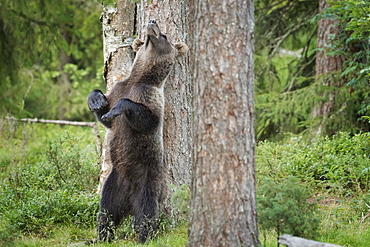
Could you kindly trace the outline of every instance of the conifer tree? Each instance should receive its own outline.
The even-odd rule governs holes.
[[[252,0],[244,1],[240,0],[232,1],[225,0],[216,2],[191,0],[193,26],[193,40],[192,49],[194,96],[193,104],[194,108],[194,151],[191,196],[191,210],[189,228],[189,246],[257,246],[259,241],[257,223],[255,180],[255,159],[253,87],[254,76],[253,47],[254,6]]]

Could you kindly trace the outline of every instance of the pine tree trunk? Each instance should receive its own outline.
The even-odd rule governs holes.
[[[164,139],[165,160],[169,173],[169,183],[178,187],[184,184],[190,186],[191,177],[192,147],[192,113],[191,100],[192,90],[189,66],[189,56],[185,56],[178,61],[167,80],[165,87],[165,117],[163,133]],[[166,34],[171,43],[182,42],[189,44],[188,1],[186,0],[179,1],[163,0],[154,0],[149,4],[145,0],[137,4],[137,12],[136,16],[137,30],[138,37],[143,39],[146,33],[146,28],[149,21],[153,19],[157,21],[162,33]]]
[[[326,18],[319,20],[318,25],[318,31],[316,59],[316,80],[321,80],[323,85],[327,87],[340,87],[344,84],[340,78],[330,77],[326,76],[336,71],[340,70],[343,63],[343,58],[339,56],[335,56],[327,55],[327,51],[326,47],[330,44],[330,36],[339,34],[339,28],[337,20],[333,20]],[[336,94],[335,90],[331,90],[326,92],[322,95],[324,100],[316,102],[313,109],[312,114],[313,118],[321,117],[320,122],[316,129],[316,134],[320,134],[324,132],[324,127],[325,123],[331,112],[333,112],[335,104],[335,98]],[[319,5],[319,11],[320,13],[329,6],[326,0],[320,0]]]
[[[253,0],[219,1],[212,3],[208,1],[198,1],[192,0],[191,5],[194,23],[193,29],[193,46],[191,50],[194,71],[193,72],[194,96],[193,104],[194,108],[194,154],[192,182],[191,209],[189,232],[189,246],[257,246],[259,242],[257,225],[255,175],[255,156],[253,86],[254,75],[253,50],[253,27],[254,23],[253,10]]]
[[[102,22],[103,34],[104,56],[104,75],[107,85],[107,91],[108,93],[116,82],[121,80],[128,76],[131,68],[134,57],[131,47],[130,48],[135,32],[134,22],[135,14],[135,6],[131,0],[118,0],[116,8],[109,6],[104,6],[104,11],[101,18]],[[109,173],[112,166],[109,157],[109,148],[108,144],[110,136],[110,131],[107,129],[103,147],[101,173],[100,171],[99,184],[99,191],[100,191]]]

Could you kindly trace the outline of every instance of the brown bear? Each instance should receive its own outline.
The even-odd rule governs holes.
[[[185,54],[189,48],[183,43],[171,44],[160,30],[155,20],[148,23],[146,37],[144,42],[136,38],[132,46],[136,54],[129,77],[116,83],[107,97],[99,90],[93,90],[88,97],[88,105],[99,121],[112,130],[112,134],[109,142],[110,156],[112,164],[112,169],[102,189],[98,219],[98,241],[110,241],[114,236],[115,229],[126,215],[134,215],[134,224],[139,233],[139,242],[144,243],[150,234],[156,230],[156,224],[159,214],[159,206],[164,198],[166,190],[166,168],[164,164],[163,143],[163,136],[164,94],[163,90],[164,84],[175,62],[176,58]]]

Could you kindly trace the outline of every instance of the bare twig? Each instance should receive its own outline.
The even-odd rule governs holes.
[[[47,123],[52,124],[67,125],[78,126],[82,126],[94,128],[98,124],[95,122],[79,122],[75,121],[57,120],[38,119],[36,118],[33,119],[29,118],[18,119],[11,117],[5,117],[8,119],[12,120],[25,122],[32,123]]]

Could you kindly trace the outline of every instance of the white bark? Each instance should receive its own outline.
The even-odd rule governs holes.
[[[133,60],[133,55],[131,47],[135,30],[134,24],[135,14],[135,6],[131,0],[118,0],[116,8],[109,6],[105,6],[101,19],[103,32],[104,58],[104,75],[107,86],[107,94],[109,92],[116,82],[122,80],[128,76],[130,72]],[[107,130],[105,137],[102,154],[102,162],[99,180],[99,186],[98,191],[100,191],[111,169],[112,165],[109,156],[109,145],[108,145],[111,131]]]

